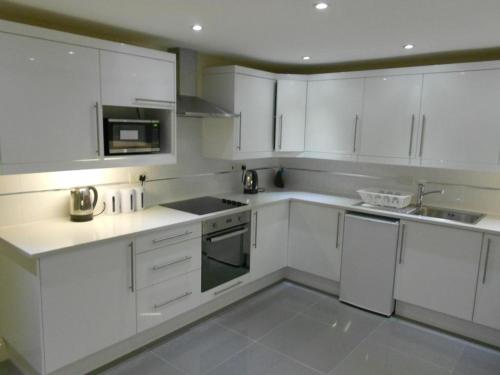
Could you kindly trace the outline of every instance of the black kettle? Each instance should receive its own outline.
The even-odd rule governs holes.
[[[259,192],[258,183],[258,175],[256,171],[254,170],[244,170],[242,180],[245,194],[255,194]]]

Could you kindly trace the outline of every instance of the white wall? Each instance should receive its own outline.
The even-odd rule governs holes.
[[[500,214],[500,173],[492,173],[425,168],[401,166],[393,166],[362,163],[353,163],[327,160],[297,159],[288,158],[278,160],[285,169],[285,181],[287,189],[293,189],[327,193],[333,193],[353,197],[358,197],[356,190],[361,188],[374,187],[396,189],[415,193],[418,182],[425,182],[429,190],[445,189],[444,195],[430,195],[425,197],[424,203],[428,204],[476,211],[493,214]]]
[[[130,184],[137,184],[139,174],[146,173],[148,180],[158,180],[145,183],[146,202],[148,206],[169,201],[207,194],[214,194],[241,190],[241,162],[236,163],[228,161],[204,159],[201,154],[201,119],[178,118],[178,164],[169,166],[157,166],[87,170],[0,176],[0,226],[11,225],[69,215],[69,189],[75,186],[96,185],[102,198],[106,189],[112,187],[124,187]],[[278,161],[270,159],[263,159],[244,162],[248,168],[276,167]],[[258,170],[262,187],[271,181],[272,170]],[[101,198],[95,211],[99,212],[102,208]]]

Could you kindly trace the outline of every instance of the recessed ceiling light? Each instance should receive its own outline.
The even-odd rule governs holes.
[[[311,59],[311,57],[309,56],[303,56],[302,59],[306,61]]]
[[[29,61],[33,61],[31,62],[35,61],[35,58],[33,57],[31,57],[30,56]]]
[[[69,55],[73,55],[76,53],[73,51],[69,51],[68,53]]]
[[[196,24],[192,26],[192,30],[197,31],[201,31],[203,28],[200,24]]]
[[[403,48],[407,50],[410,50],[414,48],[414,45],[412,44],[405,44]]]
[[[320,2],[316,4],[315,3],[315,8],[318,10],[324,10],[328,8],[328,4],[324,2]]]

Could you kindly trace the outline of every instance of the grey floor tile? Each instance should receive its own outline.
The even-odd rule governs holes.
[[[244,348],[250,345],[253,341],[247,338],[232,332],[211,321],[208,321],[181,332],[177,335],[166,342],[153,349],[153,351],[175,367],[188,374],[193,375],[202,374],[209,371]]]
[[[435,364],[438,366],[450,369],[454,368],[464,349],[464,342],[453,337],[413,324],[394,318],[391,319],[381,324],[368,339],[375,343],[380,343],[394,348],[401,352],[409,353],[413,356]]]
[[[4,362],[0,362],[0,374],[3,375],[22,375],[22,373],[15,367],[11,361],[2,361]]]
[[[210,372],[210,375],[319,375],[321,374],[294,361],[259,344],[255,344],[239,353]]]
[[[489,348],[483,347],[476,345],[471,345],[467,344],[461,357],[455,368],[454,375],[500,375],[500,351],[496,351]]]
[[[305,315],[300,315],[279,326],[261,339],[259,342],[267,346],[291,357],[317,370],[325,373],[330,371],[356,347],[373,330],[364,326],[359,328],[356,324],[334,325],[328,325],[313,319]]]
[[[218,315],[216,319],[218,323],[253,339],[259,339],[276,326],[291,318],[297,314],[295,310],[290,308],[286,305],[275,300],[263,299],[256,299],[252,298],[236,305]]]
[[[363,341],[354,351],[331,372],[331,375],[445,375],[449,375],[451,370],[444,369],[433,364],[397,351],[392,348],[380,344],[376,344],[368,341]]]
[[[145,375],[182,375],[182,373],[163,361],[154,354],[150,352],[145,352],[128,359],[114,367],[101,373],[104,375],[138,375],[136,374]]]

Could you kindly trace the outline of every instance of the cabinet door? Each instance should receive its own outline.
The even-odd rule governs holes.
[[[424,75],[424,85],[422,103],[422,126],[420,130],[420,145],[419,154],[423,161],[452,162],[494,165],[498,163],[500,147],[500,127],[498,123],[500,116],[500,107],[497,102],[500,95],[500,70],[490,70],[486,71],[476,71],[430,74]]]
[[[279,80],[277,83],[277,92],[275,134],[275,150],[279,151],[300,152],[304,151],[305,133],[305,117],[306,111],[307,81]]]
[[[104,105],[128,106],[169,106],[176,101],[176,89],[175,64],[168,61],[125,54],[106,51],[100,51],[102,96],[102,101]]]
[[[132,248],[129,241],[121,240],[41,258],[40,267],[46,370],[50,372],[136,334],[135,295],[131,286],[133,259]]]
[[[253,212],[251,259],[251,273],[253,279],[258,279],[287,266],[288,221],[289,215],[289,204],[286,202],[263,207]]]
[[[306,131],[306,151],[351,155],[355,152],[355,145],[359,118],[362,109],[363,79],[338,79],[340,80],[308,81]]]
[[[422,75],[413,75],[411,76],[376,77],[365,79],[364,102],[360,133],[360,155],[395,158],[410,158],[415,156],[416,150],[416,137],[419,120]]]
[[[241,114],[240,118],[235,119],[239,134],[239,146],[241,152],[260,152],[273,150],[274,114],[274,105],[275,81],[271,79],[257,77],[237,74],[235,81],[235,112]]]
[[[343,218],[343,212],[333,208],[300,202],[292,202],[290,210],[290,224],[288,258],[288,266],[303,271],[335,281],[340,281],[341,251],[341,238]]]
[[[401,232],[395,288],[395,298],[399,300],[466,320],[472,320],[477,275],[479,264],[482,237],[482,233],[413,222],[401,222]]]
[[[479,277],[476,298],[476,302],[474,314],[474,322],[488,326],[496,329],[500,329],[500,236],[485,235],[483,243],[483,249],[481,259],[481,268],[479,273]]]
[[[1,121],[0,140],[1,162],[6,164],[27,163],[63,162],[97,158],[98,147],[97,124],[97,115],[99,96],[99,66],[97,50],[26,37],[2,33],[0,37],[0,114]]]

